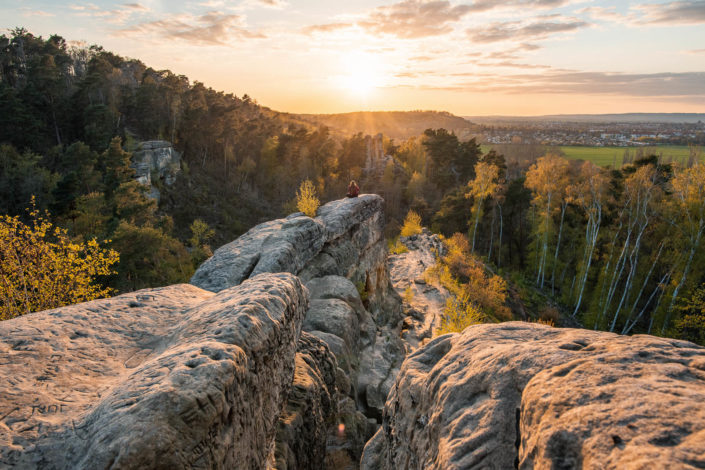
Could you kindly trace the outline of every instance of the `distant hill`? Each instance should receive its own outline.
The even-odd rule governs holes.
[[[660,123],[697,123],[698,121],[705,122],[705,113],[625,113],[623,114],[568,114],[533,116],[465,116],[465,119],[479,123],[502,122],[549,121],[570,122],[622,122],[626,123],[630,122],[639,123],[649,122]]]
[[[310,114],[290,115],[295,118],[316,125],[326,125],[337,133],[347,136],[361,132],[365,134],[373,134],[382,133],[386,136],[396,139],[403,139],[422,134],[427,128],[444,128],[454,132],[462,139],[470,137],[476,130],[478,126],[463,118],[446,112],[430,111],[412,111],[408,112],[357,112],[338,114]]]

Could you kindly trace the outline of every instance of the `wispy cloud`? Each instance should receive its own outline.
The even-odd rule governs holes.
[[[128,3],[122,5],[123,7],[137,11],[142,11],[144,12],[149,11],[151,10],[147,7],[138,3]]]
[[[255,3],[257,3],[263,6],[271,8],[281,9],[289,5],[288,1],[282,0],[251,0]]]
[[[421,38],[445,34],[452,30],[452,24],[457,22],[465,15],[472,11],[472,7],[468,5],[453,5],[449,2],[444,0],[427,1],[419,0],[405,0],[392,5],[379,7],[370,12],[367,17],[358,22],[359,26],[374,34],[388,34],[407,39]]]
[[[325,24],[315,25],[308,26],[302,29],[302,32],[306,34],[324,33],[328,33],[339,30],[349,28],[355,25],[352,23],[346,23],[340,22],[338,23],[329,23]]]
[[[705,0],[694,0],[690,1],[678,1],[662,4],[649,4],[639,5],[633,8],[643,15],[638,19],[638,23],[647,24],[674,25],[677,24],[696,24],[705,23]]]
[[[587,72],[551,70],[536,74],[508,74],[496,75],[490,80],[483,76],[472,74],[465,74],[476,79],[437,88],[448,91],[517,94],[590,94],[615,95],[637,97],[688,97],[705,103],[705,72],[665,73],[637,74],[601,72]]]
[[[231,45],[234,41],[247,39],[264,38],[262,33],[250,30],[246,27],[244,17],[240,15],[226,14],[214,11],[198,16],[186,14],[176,15],[159,20],[140,23],[130,27],[119,30],[116,34],[122,36],[150,36],[184,40],[201,45]]]
[[[614,6],[606,7],[591,6],[581,9],[577,13],[588,15],[593,20],[636,26],[660,26],[683,25],[693,25],[705,23],[705,0],[687,0],[666,3],[652,4],[640,4],[631,6],[627,13],[619,13]]]
[[[559,33],[573,32],[591,25],[590,24],[577,18],[560,18],[553,16],[546,19],[540,19],[529,22],[520,22],[516,21],[508,22],[499,22],[493,23],[484,28],[472,29],[467,31],[473,42],[480,43],[490,43],[506,41],[514,41],[535,40],[544,39],[552,35]]]
[[[557,8],[572,3],[572,0],[506,0],[502,1],[494,0],[475,0],[470,5],[471,11],[476,12],[487,11],[495,9],[508,8],[515,8],[517,7],[533,9],[542,9]]]
[[[83,17],[101,18],[109,23],[121,25],[126,23],[133,15],[143,15],[151,10],[147,7],[138,3],[119,4],[119,8],[109,9],[103,9],[92,3],[83,3],[81,4],[71,4],[67,7],[73,11],[73,15]]]
[[[30,17],[51,17],[55,16],[55,14],[41,10],[35,10],[27,8],[22,8],[22,12],[23,16]]]

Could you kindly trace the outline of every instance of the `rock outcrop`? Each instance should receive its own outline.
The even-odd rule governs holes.
[[[288,272],[299,275],[304,281],[328,275],[336,275],[349,278],[355,283],[362,283],[371,295],[379,297],[378,291],[386,289],[389,280],[385,277],[386,250],[383,241],[384,216],[382,198],[376,195],[362,195],[357,198],[348,198],[331,202],[319,208],[317,217],[311,218],[299,213],[258,225],[236,240],[217,249],[212,257],[202,264],[191,279],[191,283],[204,289],[216,292],[240,283],[249,277],[265,272]]]
[[[322,468],[326,458],[327,432],[338,414],[337,401],[336,375],[338,371],[335,359],[324,341],[303,332],[299,340],[295,360],[296,366],[292,386],[287,399],[287,404],[280,418],[277,432],[274,467],[278,470],[286,470]]]
[[[390,254],[388,261],[391,282],[394,289],[404,300],[403,309],[404,319],[402,329],[402,338],[410,351],[414,350],[431,339],[440,325],[441,315],[445,307],[446,300],[451,294],[442,286],[428,283],[424,272],[436,264],[436,258],[445,254],[445,248],[439,236],[430,232],[425,227],[421,233],[407,237],[400,237],[399,242],[405,246],[408,251],[400,254]]]
[[[364,195],[330,202],[319,208],[316,218],[311,218],[300,213],[258,225],[236,240],[216,250],[213,256],[198,269],[191,281],[195,285],[217,293],[260,273],[271,272],[287,272],[298,275],[311,292],[311,301],[302,329],[325,343],[337,361],[335,386],[337,393],[334,398],[338,412],[328,430],[327,466],[339,470],[356,467],[365,442],[376,431],[386,396],[402,363],[406,351],[400,338],[401,324],[401,302],[391,287],[387,266],[387,249],[383,234],[384,222],[383,199],[376,195]],[[282,424],[278,443],[277,468],[293,468],[302,461],[289,438],[292,434],[302,435],[300,426],[307,427],[298,417],[308,416],[311,404],[300,399],[287,407],[294,425]],[[318,372],[301,367],[302,374],[310,374],[302,383],[320,383]],[[324,397],[332,385],[328,384],[304,395],[322,393]]]
[[[534,324],[513,322],[500,324],[471,326],[462,333],[440,336],[407,357],[386,404],[383,426],[365,448],[362,463],[363,469],[422,469],[549,468],[556,469],[589,468],[639,469],[652,468],[705,468],[705,348],[686,342],[648,336],[627,337],[586,330],[552,328]]]
[[[169,185],[173,184],[180,170],[181,153],[175,151],[170,142],[157,140],[141,142],[132,156],[132,166],[135,170],[135,177],[140,183],[148,188],[147,192],[148,196],[159,201],[160,193],[152,180],[153,174],[164,184]]]
[[[305,338],[306,348],[297,349],[300,330],[308,304],[308,293],[297,277],[284,273],[262,275],[215,294],[187,284],[144,290],[120,296],[32,314],[0,323],[0,467],[64,469],[89,468],[264,468],[271,462],[278,423],[293,383],[295,389],[308,387],[293,377],[305,365],[323,371],[320,382],[328,387],[337,365],[321,344]],[[327,417],[325,396],[316,396],[310,409],[318,420]]]

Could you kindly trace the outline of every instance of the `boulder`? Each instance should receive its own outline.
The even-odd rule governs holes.
[[[630,337],[579,329],[561,329],[520,322],[470,326],[462,333],[438,337],[407,357],[386,402],[382,427],[364,449],[361,469],[382,469],[591,468],[705,468],[705,348],[686,342],[643,335]]]
[[[27,315],[0,324],[0,467],[64,469],[89,468],[266,468],[272,451],[277,424],[294,377],[296,347],[308,300],[307,292],[298,279],[290,274],[266,274],[216,294],[186,284],[142,291]]]

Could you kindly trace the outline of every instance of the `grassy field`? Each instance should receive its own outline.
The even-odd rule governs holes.
[[[600,166],[616,165],[617,167],[621,166],[626,147],[594,147],[572,146],[561,146],[560,149],[567,158],[574,159],[589,160]],[[665,161],[673,160],[685,163],[689,155],[689,148],[686,146],[651,146],[638,148],[643,150],[645,156],[652,155],[659,155],[663,157]],[[632,156],[636,155],[637,148],[628,148]]]
[[[600,166],[609,166],[614,165],[621,167],[625,152],[627,148],[634,158],[638,149],[643,151],[646,156],[654,154],[662,156],[665,161],[679,161],[683,163],[687,162],[689,155],[689,148],[686,146],[659,146],[637,147],[600,147],[578,146],[561,146],[557,148],[567,158],[577,160],[589,160]],[[483,144],[481,147],[482,152],[486,153],[494,147],[490,144]],[[705,161],[705,152],[701,152],[700,157],[701,161]],[[508,146],[503,145],[505,152]]]

